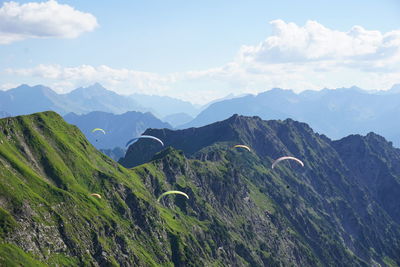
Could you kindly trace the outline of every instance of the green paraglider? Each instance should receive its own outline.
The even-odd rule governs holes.
[[[185,193],[180,191],[172,190],[171,191],[163,192],[165,193],[161,194],[157,200],[159,202],[162,197],[172,194],[179,194],[185,196],[188,200],[189,198],[189,196]]]

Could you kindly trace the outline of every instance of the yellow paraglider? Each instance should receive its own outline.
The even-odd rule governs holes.
[[[100,131],[104,134],[106,134],[105,130],[104,130],[100,128],[95,128],[92,130],[92,134],[93,133],[97,131]]]
[[[188,200],[189,198],[189,196],[185,193],[180,191],[172,190],[171,191],[163,192],[165,193],[161,194],[157,200],[159,202],[161,198],[167,195],[172,194],[179,194],[185,196]]]
[[[96,193],[93,193],[89,195],[99,198],[100,199],[101,199],[101,195]]]
[[[273,170],[275,166],[280,162],[284,160],[293,160],[300,164],[303,168],[304,167],[304,163],[299,159],[291,156],[283,156],[285,157],[281,157],[275,160],[272,164],[272,168]]]
[[[234,148],[242,148],[247,149],[250,153],[251,151],[251,150],[248,146],[244,145],[235,145]]]

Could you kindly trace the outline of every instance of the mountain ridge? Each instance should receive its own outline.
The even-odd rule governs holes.
[[[393,93],[387,94],[365,91],[357,87],[333,89],[326,89],[319,91],[304,91],[298,94],[295,93],[291,90],[285,90],[277,88],[256,95],[246,96],[218,102],[211,105],[200,113],[193,121],[177,127],[180,128],[199,127],[213,122],[222,120],[236,113],[247,116],[259,116],[264,119],[282,119],[291,118],[297,120],[306,122],[317,131],[324,134],[334,139],[339,139],[352,133],[366,134],[372,131],[384,136],[394,142],[396,146],[400,146],[400,131],[396,129],[390,119],[393,115],[399,112],[399,108],[400,94],[398,94],[394,85]]]
[[[394,197],[398,195],[399,177],[394,175],[386,178],[385,185],[361,183],[360,179],[365,174],[348,162],[353,161],[345,156],[345,152],[339,147],[338,143],[348,143],[347,138],[337,141],[332,141],[324,135],[317,134],[306,124],[289,119],[282,121],[263,121],[258,117],[246,117],[235,115],[226,120],[199,128],[192,128],[178,131],[150,129],[144,133],[154,135],[163,140],[166,146],[172,146],[182,150],[187,157],[203,161],[221,161],[221,150],[231,151],[233,145],[239,142],[247,145],[266,163],[262,165],[270,165],[277,157],[285,155],[293,155],[302,159],[308,171],[302,172],[300,167],[289,165],[299,172],[286,177],[287,188],[308,199],[312,202],[307,204],[315,210],[316,201],[321,203],[316,206],[321,208],[319,217],[326,219],[324,225],[334,225],[340,222],[330,234],[337,232],[348,248],[358,255],[363,257],[369,254],[367,247],[373,247],[375,242],[378,246],[395,245],[396,247],[391,253],[397,254],[398,244],[393,237],[395,232],[385,234],[380,230],[389,227],[370,214],[375,212],[380,213],[379,218],[392,222],[387,225],[397,225],[399,211],[392,206],[396,203]],[[129,161],[136,158],[141,154],[145,161],[158,159],[150,155],[160,150],[159,146],[143,140],[134,144],[128,149],[125,159],[119,162],[129,167],[143,163]],[[366,136],[360,138],[366,142],[372,142],[377,139],[381,142],[379,146],[384,146],[383,151],[390,149],[391,154],[384,154],[384,158],[393,157],[393,162],[400,161],[399,150],[392,147],[391,143],[386,141],[383,137],[371,133]],[[300,223],[303,219],[290,215],[290,207],[286,214],[296,226],[296,230],[312,244],[313,249],[318,250],[312,234],[307,232],[304,222]],[[210,133],[220,132],[219,136],[212,140],[208,139],[204,134],[206,127]],[[366,164],[372,165],[376,160],[374,155],[368,155],[362,166]],[[276,203],[286,202],[279,193],[272,196]],[[381,234],[392,240],[389,242],[377,240]],[[202,145],[196,146],[185,141],[196,138],[192,143],[197,142]],[[371,194],[371,188],[379,188],[379,193]],[[299,208],[296,198],[290,204]],[[373,226],[363,225],[362,220],[370,222]],[[328,200],[335,199],[338,195],[342,196],[338,202]],[[358,151],[354,150],[354,158],[359,159]],[[295,176],[300,176],[305,183],[298,181]],[[382,172],[377,176],[384,178],[386,172]],[[395,189],[389,191],[385,190],[389,185]],[[244,132],[239,130],[235,132],[235,128],[246,129]],[[224,131],[234,131],[235,133],[225,134]],[[211,145],[211,150],[203,148]],[[247,167],[245,171],[253,172]],[[205,140],[210,143],[205,143],[200,140]],[[266,134],[260,137],[261,132]],[[332,265],[340,264],[337,262]],[[317,253],[326,253],[322,251]]]
[[[142,139],[130,146],[128,153],[149,152],[151,159],[131,169],[126,169],[101,153],[92,146],[76,126],[69,125],[55,112],[45,112],[31,115],[0,119],[0,255],[13,255],[22,261],[40,263],[44,265],[187,266],[291,266],[394,266],[400,264],[400,226],[398,222],[398,211],[389,205],[398,196],[396,189],[400,183],[397,171],[400,154],[383,138],[374,134],[347,138],[338,142],[316,133],[306,124],[289,119],[282,121],[264,121],[258,117],[233,116],[226,120],[203,127],[174,131],[166,129],[148,129],[147,132],[163,138],[167,147],[163,149],[149,139]],[[271,164],[277,156],[292,155],[304,161],[304,167],[283,161],[272,171]],[[179,190],[188,194],[189,199],[179,196],[168,196],[157,202],[158,195],[168,190]],[[368,171],[357,166],[370,166],[374,170],[364,184],[360,180]],[[252,152],[231,147],[238,142],[249,145]],[[2,265],[14,256],[4,256],[0,260]],[[98,193],[101,199],[89,194]],[[381,180],[385,183],[374,183]]]
[[[77,88],[68,93],[59,94],[50,88],[42,85],[31,86],[23,84],[15,88],[4,91],[0,91],[0,109],[14,115],[25,115],[37,112],[52,110],[64,115],[70,112],[81,114],[97,111],[109,112],[119,114],[129,111],[151,112],[160,117],[164,117],[179,112],[186,111],[193,116],[199,112],[199,107],[195,107],[191,103],[177,99],[169,97],[151,96],[138,94],[129,96],[125,95],[121,95],[105,88],[100,83],[96,83],[90,86]],[[162,104],[163,101],[167,101],[167,104]]]

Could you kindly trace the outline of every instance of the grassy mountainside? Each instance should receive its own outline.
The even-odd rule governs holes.
[[[0,161],[2,232],[1,238],[5,248],[34,259],[50,264],[54,263],[75,265],[93,262],[101,265],[107,263],[125,262],[130,264],[152,262],[153,258],[147,256],[149,249],[144,249],[154,233],[146,235],[136,234],[137,221],[152,220],[152,214],[157,212],[153,206],[148,207],[152,197],[144,188],[137,177],[125,170],[97,151],[84,137],[76,127],[67,124],[55,113],[47,112],[1,120],[1,130]],[[99,199],[89,196],[90,193],[100,193],[104,198]],[[157,249],[164,249],[160,242],[150,245]],[[154,234],[166,235],[168,234],[155,231]],[[16,245],[20,249],[15,249],[10,244]],[[168,262],[166,257],[160,261]]]
[[[159,138],[163,132],[166,144],[182,145],[183,152],[170,147],[152,155],[152,161],[131,169],[125,169],[96,150],[76,127],[67,124],[56,113],[46,112],[0,120],[0,265],[29,265],[156,266],[366,266],[376,263],[395,266],[400,263],[399,252],[400,229],[395,220],[357,180],[350,177],[350,171],[329,139],[315,134],[306,125],[289,120],[284,122],[275,121],[267,122],[254,118],[235,116],[207,130],[191,129],[187,132],[148,130]],[[305,160],[305,168],[286,162],[273,171],[269,168],[272,160],[283,153],[295,155]],[[159,204],[156,200],[158,195],[169,189],[182,190],[190,196],[189,201],[180,196],[164,197]],[[253,152],[230,148],[238,142],[251,145]],[[148,140],[140,140],[131,147],[131,154],[145,144]],[[154,143],[147,143],[149,151],[158,150]],[[92,197],[89,193],[100,193],[102,199]]]

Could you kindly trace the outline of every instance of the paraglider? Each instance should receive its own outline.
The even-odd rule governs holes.
[[[285,157],[281,157],[275,160],[272,164],[272,168],[273,170],[275,166],[280,162],[284,160],[293,160],[300,164],[303,168],[304,167],[304,163],[299,159],[294,157],[288,156],[283,156]]]
[[[98,132],[98,131],[103,133],[105,135],[106,134],[105,130],[104,130],[100,128],[94,128],[92,131],[92,133]],[[98,141],[96,138],[96,143]]]
[[[165,193],[161,194],[157,200],[159,202],[161,198],[167,195],[172,194],[179,194],[185,196],[188,200],[189,198],[189,196],[185,193],[180,191],[172,190],[171,191],[163,192]]]
[[[158,138],[153,136],[147,135],[142,135],[138,137],[132,139],[127,142],[126,147],[127,147],[135,141],[141,138],[148,138],[158,141],[163,147],[164,145],[164,143]]]
[[[100,199],[101,199],[101,195],[96,193],[93,193],[89,195],[99,198]]]
[[[100,128],[95,128],[92,130],[92,134],[93,133],[97,131],[99,131],[103,133],[104,134],[106,134],[105,130],[104,130]]]
[[[248,146],[244,145],[235,145],[234,148],[242,148],[247,149],[250,153],[251,151],[251,150]]]

